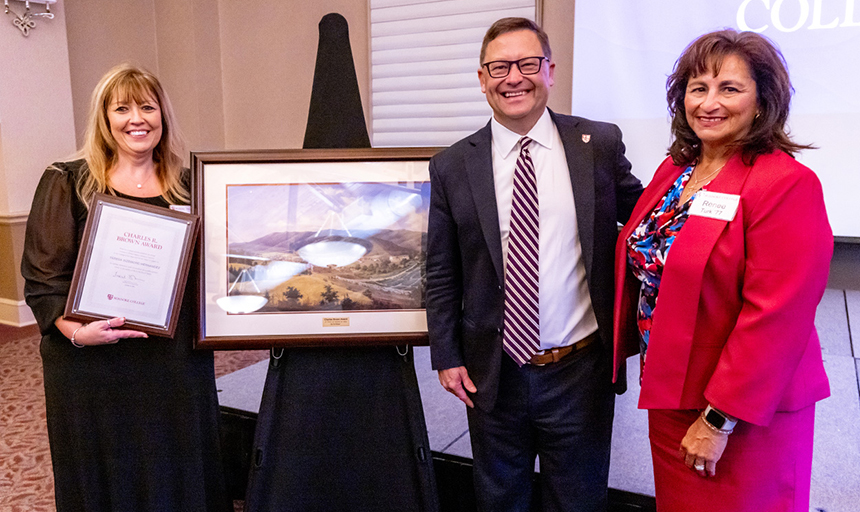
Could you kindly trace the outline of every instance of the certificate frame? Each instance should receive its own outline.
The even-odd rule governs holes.
[[[192,152],[193,187],[192,210],[201,220],[199,254],[199,330],[194,347],[205,349],[256,349],[276,347],[304,347],[426,345],[428,341],[424,298],[427,222],[429,207],[429,159],[442,148],[391,148],[387,149],[322,149],[207,152]],[[326,246],[321,242],[336,242],[363,254],[356,260],[317,260],[311,249]],[[391,196],[414,208],[409,211],[398,209],[386,228]],[[283,220],[282,232],[267,226]],[[392,269],[399,264],[404,271],[400,276]],[[246,299],[252,303],[246,310],[240,303]],[[383,195],[390,202],[378,207]],[[265,240],[281,238],[276,245]],[[326,289],[335,300],[326,300]]]
[[[126,318],[123,328],[171,338],[175,333],[199,229],[199,218],[195,215],[111,195],[96,193],[90,202],[88,215],[63,317],[82,322],[88,322],[121,316]],[[155,287],[142,291],[154,281]],[[147,235],[141,234],[140,230],[149,230]],[[161,236],[148,236],[156,232]]]

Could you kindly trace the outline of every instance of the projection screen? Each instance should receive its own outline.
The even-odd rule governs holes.
[[[795,91],[788,128],[797,142],[814,144],[820,149],[803,151],[797,158],[817,173],[823,185],[828,213],[835,237],[840,241],[860,242],[860,97],[860,1],[842,0],[577,0],[575,6],[572,111],[575,115],[613,122],[621,127],[635,174],[646,183],[665,156],[670,140],[665,91],[666,79],[684,48],[700,34],[727,27],[758,32],[776,42],[786,59]]]

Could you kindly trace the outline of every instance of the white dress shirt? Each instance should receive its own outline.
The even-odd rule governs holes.
[[[539,201],[539,253],[540,347],[545,350],[572,344],[597,330],[597,322],[592,308],[578,232],[571,180],[564,149],[557,129],[547,110],[527,135],[534,142],[528,147],[535,167]],[[522,136],[511,131],[493,119],[491,123],[493,150],[493,173],[504,262],[507,263],[507,249],[509,240],[514,171],[520,150],[519,140]]]

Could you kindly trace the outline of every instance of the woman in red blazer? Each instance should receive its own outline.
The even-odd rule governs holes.
[[[614,352],[616,375],[628,356],[640,353],[642,365],[640,408],[648,409],[657,503],[660,512],[697,510],[712,506],[731,511],[808,511],[815,402],[830,395],[813,317],[825,287],[834,243],[819,181],[814,173],[791,156],[799,150],[811,148],[790,141],[785,129],[792,89],[783,57],[766,38],[754,33],[728,30],[702,35],[684,51],[667,83],[674,142],[621,233],[616,252],[616,310]]]

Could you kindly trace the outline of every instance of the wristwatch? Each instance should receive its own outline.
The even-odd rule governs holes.
[[[712,426],[719,430],[726,431],[730,431],[737,425],[738,421],[737,419],[731,419],[724,413],[714,408],[709,404],[706,408],[703,414],[704,419]]]

